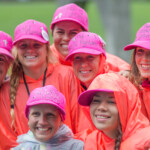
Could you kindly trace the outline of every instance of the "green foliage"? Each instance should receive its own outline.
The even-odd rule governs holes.
[[[22,2],[24,3],[16,2],[0,2],[0,11],[1,9],[0,18],[0,30],[2,30],[8,33],[13,37],[14,35],[14,31],[16,26],[22,22],[28,19],[34,19],[45,23],[50,31],[50,25],[54,12],[55,11],[57,7],[57,3],[54,1],[45,1],[41,2]],[[150,2],[148,1],[143,1],[145,2],[140,1],[136,1],[132,0],[130,8],[131,8],[131,23],[132,39],[134,39],[137,31],[141,26],[147,22],[150,22],[150,17],[149,13],[150,7]],[[90,32],[94,32],[100,35],[105,39],[105,35],[101,18],[100,14],[94,1],[89,1],[85,6],[85,10],[87,11],[89,18],[89,30]],[[50,35],[50,40],[52,44],[52,38]]]

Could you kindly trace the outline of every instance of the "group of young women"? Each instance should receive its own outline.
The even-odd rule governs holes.
[[[0,106],[1,110],[0,129],[0,137],[1,141],[0,146],[2,150],[6,150],[14,147],[18,145],[16,141],[18,135],[27,133],[29,129],[28,124],[28,119],[24,113],[27,101],[31,91],[37,88],[52,85],[65,96],[66,102],[65,108],[66,116],[64,122],[72,131],[77,139],[84,141],[84,150],[100,149],[103,150],[119,149],[123,150],[127,149],[146,149],[150,148],[150,126],[149,122],[150,116],[149,106],[150,92],[149,93],[150,85],[150,48],[149,44],[150,40],[150,22],[141,27],[137,33],[135,41],[131,44],[126,46],[123,50],[130,50],[134,49],[131,66],[127,63],[116,56],[110,54],[105,51],[106,44],[100,36],[94,33],[88,31],[88,15],[84,10],[75,4],[71,3],[60,7],[55,12],[50,27],[54,43],[50,45],[49,40],[49,34],[45,24],[35,20],[27,20],[17,26],[14,35],[14,40],[6,33],[0,31]],[[12,61],[12,66],[10,80],[5,79],[8,68]],[[119,75],[119,71],[129,71],[129,80]],[[11,53],[12,49],[13,56]]]

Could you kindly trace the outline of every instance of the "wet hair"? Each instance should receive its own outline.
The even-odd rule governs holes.
[[[118,131],[116,135],[115,144],[115,146],[114,150],[119,150],[120,148],[120,146],[122,138],[122,134],[121,123],[120,123],[118,127]],[[119,120],[119,122],[120,122],[120,121]]]
[[[142,82],[143,78],[142,78],[138,68],[136,64],[135,58],[136,52],[136,48],[133,52],[131,59],[131,70],[129,75],[129,79],[136,87],[140,89],[140,85]]]
[[[19,81],[21,76],[23,72],[22,64],[20,62],[18,58],[17,52],[17,48],[16,45],[13,49],[14,53],[15,53],[15,57],[16,57],[12,65],[12,72],[10,78],[10,99],[11,109],[10,113],[12,118],[12,126],[11,124],[12,128],[16,129],[15,128],[15,123],[14,125],[15,119],[14,109],[15,103],[16,95],[19,84]],[[49,44],[46,44],[47,54],[48,52],[46,60],[48,64],[49,63],[52,61],[49,60],[49,56],[51,52]]]

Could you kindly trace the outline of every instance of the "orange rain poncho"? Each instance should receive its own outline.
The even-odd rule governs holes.
[[[79,112],[75,114],[77,115],[76,117],[77,119],[76,124],[77,122],[76,128],[76,132],[74,133],[77,133],[89,128],[91,129],[95,128],[94,129],[96,128],[92,125],[91,121],[88,120],[86,116],[88,116],[85,114],[88,114],[89,108],[87,107],[82,107],[81,105],[77,104],[77,109],[75,109]],[[100,56],[100,63],[98,72],[96,76],[100,75],[98,74],[103,74],[109,72],[109,68],[106,62],[106,59],[104,55],[102,53]],[[80,85],[81,92],[79,93],[81,93],[86,90]]]
[[[115,95],[116,104],[119,112],[120,120],[123,134],[121,143],[120,150],[137,150],[144,147],[150,147],[150,128],[148,119],[141,113],[141,103],[140,101],[138,92],[136,88],[125,78],[116,74],[112,73],[107,73],[109,74],[105,74],[97,76],[93,81],[89,87],[88,90],[97,89],[106,89],[113,90]],[[115,140],[108,137],[101,131],[99,130],[87,130],[82,133],[78,134],[77,137],[85,142],[85,150],[114,150]],[[89,118],[90,114],[89,116],[86,116]]]
[[[7,82],[3,84],[0,89],[0,150],[10,150],[11,146],[15,146],[17,145],[16,140],[17,135],[12,131],[11,127],[11,123],[10,108],[9,93],[9,89],[10,87],[9,82]]]
[[[141,87],[140,93],[141,95],[141,100],[144,106],[146,113],[147,116],[150,121],[150,87],[148,86],[146,87]]]
[[[66,124],[75,132],[75,128],[76,122],[75,124],[76,110],[77,100],[79,93],[79,83],[73,72],[72,68],[61,65],[55,65],[49,64],[47,69],[45,85],[54,85],[59,91],[63,93],[66,99],[66,109],[65,107],[66,114],[66,118],[64,122]],[[29,129],[28,125],[28,121],[26,117],[25,116],[25,109],[26,103],[28,99],[28,95],[24,82],[23,78],[21,77],[19,85],[17,90],[15,104],[14,106],[15,116],[16,136],[26,133]],[[35,80],[25,75],[26,81],[29,88],[30,93],[34,88],[42,86],[43,78],[44,73],[38,80]],[[2,92],[3,93],[2,98],[4,102],[5,99],[7,103],[8,102],[9,107],[8,111],[4,109],[5,113],[6,111],[6,116],[8,115],[9,124],[11,123],[10,110],[10,101],[9,96],[5,96],[9,94],[9,87],[8,89]],[[6,142],[3,144],[8,145],[9,141],[7,144]],[[8,127],[8,133],[10,132]],[[12,138],[8,139],[11,140],[11,139]]]
[[[130,70],[130,65],[126,62],[120,58],[114,55],[107,53],[106,52],[106,57],[107,57],[106,61],[108,64],[110,70],[116,72],[118,72],[122,70]],[[53,44],[50,46],[53,56],[57,59],[58,63],[65,65],[67,65],[71,66],[71,63],[68,61],[63,60],[61,57],[54,44]]]

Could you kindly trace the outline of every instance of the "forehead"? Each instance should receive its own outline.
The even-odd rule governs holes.
[[[48,112],[46,111],[51,112],[57,112],[58,111],[57,107],[53,106],[55,105],[47,104],[37,104],[39,105],[35,105],[30,107],[30,111],[37,111]]]
[[[96,97],[94,98],[98,97],[96,98],[103,97],[111,97],[109,98],[114,97],[114,93],[112,92],[97,92],[94,96],[93,98]]]
[[[61,28],[64,29],[69,30],[73,29],[72,30],[76,28],[78,29],[82,29],[81,25],[76,22],[70,21],[63,21],[56,23],[54,29],[56,28],[56,29]]]
[[[17,42],[17,44],[30,43],[38,43],[42,44],[42,43],[36,40],[28,39],[23,39],[25,40],[21,40]]]
[[[94,56],[98,56],[100,55],[96,55],[85,53],[79,53],[72,55],[75,57],[81,57]]]

